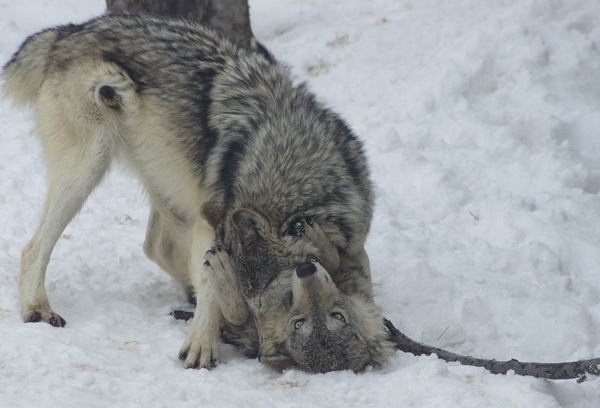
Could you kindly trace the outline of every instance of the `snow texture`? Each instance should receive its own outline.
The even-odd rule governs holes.
[[[553,362],[600,357],[600,2],[596,0],[454,0],[250,0],[252,23],[256,36],[327,104],[339,112],[364,141],[376,190],[376,212],[367,245],[378,304],[399,329],[413,339],[462,354],[506,360]],[[220,365],[215,370],[185,370],[177,356],[189,326],[168,316],[174,308],[189,308],[182,289],[141,252],[148,210],[143,192],[132,178],[117,168],[91,197],[56,245],[45,282],[53,308],[69,322],[65,328],[21,323],[18,290],[19,254],[36,228],[45,192],[45,175],[30,113],[14,110],[6,100],[0,106],[0,407],[478,407],[599,407],[600,379],[583,383],[494,375],[480,369],[397,352],[384,365],[356,374],[348,371],[314,375],[296,371],[275,373],[224,344]],[[51,25],[84,21],[105,11],[103,0],[0,0],[0,59],[4,64],[27,36]]]

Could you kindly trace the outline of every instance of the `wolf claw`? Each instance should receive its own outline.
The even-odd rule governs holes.
[[[184,351],[180,351],[179,358],[180,360],[184,361],[184,369],[192,369],[203,368],[210,369],[216,367],[219,358],[214,358],[212,354],[218,354],[218,350],[214,349],[205,351],[211,356],[208,358],[204,356],[202,352],[198,353],[193,350]]]
[[[303,219],[303,234],[319,249],[318,259],[320,259],[324,268],[330,273],[334,272],[338,269],[340,261],[337,247],[333,244],[322,230],[316,221],[312,220],[309,216]]]
[[[28,320],[26,321],[27,323],[36,322],[40,322],[41,320],[41,314],[38,312],[33,312],[30,316]]]
[[[25,323],[30,323],[45,322],[55,327],[64,327],[67,323],[62,317],[57,314],[53,312],[44,312],[34,311],[29,314],[29,317],[24,319]]]
[[[50,318],[48,322],[50,324],[55,327],[64,327],[66,324],[66,322],[62,317],[58,316],[58,318],[54,317]]]

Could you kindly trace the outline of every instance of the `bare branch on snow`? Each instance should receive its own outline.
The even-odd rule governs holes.
[[[420,343],[409,338],[397,329],[394,326],[389,320],[384,319],[384,325],[387,327],[398,350],[416,355],[427,355],[436,354],[439,358],[448,362],[458,362],[464,365],[482,367],[495,374],[506,374],[509,370],[513,370],[517,375],[530,376],[541,378],[556,380],[565,379],[573,379],[577,378],[579,383],[585,381],[587,374],[596,376],[600,375],[600,358],[572,362],[548,363],[520,362],[514,359],[507,361],[502,361],[479,359],[460,355]]]

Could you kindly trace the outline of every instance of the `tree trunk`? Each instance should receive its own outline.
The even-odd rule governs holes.
[[[183,19],[190,21],[209,25],[218,29],[235,41],[246,46],[256,47],[253,40],[249,17],[249,8],[247,0],[106,0],[107,12],[113,13],[126,12],[139,12]]]

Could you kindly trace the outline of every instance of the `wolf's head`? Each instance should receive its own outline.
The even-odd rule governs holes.
[[[315,257],[309,256],[307,261],[298,265],[289,278],[291,282],[291,290],[280,305],[272,304],[267,307],[261,307],[256,317],[261,338],[260,361],[269,367],[279,370],[290,368],[298,368],[311,372],[324,372],[348,369],[359,371],[370,365],[375,365],[380,363],[393,352],[394,346],[389,340],[389,335],[383,326],[380,312],[374,304],[358,296],[348,296],[339,291],[326,270]],[[267,296],[268,300],[274,296]]]
[[[215,230],[218,242],[230,250],[232,262],[236,269],[242,291],[247,300],[253,299],[262,294],[270,284],[286,270],[291,270],[306,260],[309,253],[319,258],[327,270],[334,270],[338,268],[339,262],[336,251],[333,257],[332,252],[319,247],[318,243],[302,237],[294,228],[297,220],[307,214],[283,216],[276,220],[257,209],[247,207],[230,210],[223,204],[209,203],[204,205],[202,212],[203,216]]]
[[[275,228],[267,216],[254,209],[247,208],[233,210],[228,214],[220,213],[224,207],[214,206],[204,208],[203,214],[211,224],[221,228],[217,233],[229,248],[243,294],[253,316],[259,341],[248,341],[247,334],[252,330],[242,329],[245,335],[235,334],[236,328],[229,325],[229,340],[238,344],[251,344],[260,350],[246,350],[249,355],[257,355],[262,363],[274,369],[298,368],[310,372],[324,372],[348,369],[359,371],[370,365],[379,364],[394,351],[394,345],[389,340],[389,334],[383,325],[379,309],[367,298],[358,293],[343,294],[327,271],[337,269],[340,260],[319,246],[294,231],[295,223],[293,216]],[[217,219],[221,221],[220,227],[215,223]]]

